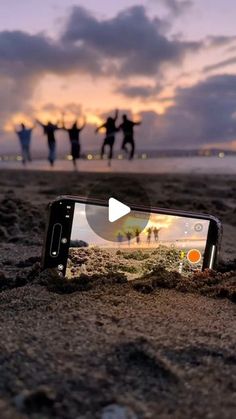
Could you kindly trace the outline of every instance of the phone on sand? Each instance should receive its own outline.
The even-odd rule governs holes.
[[[58,198],[50,204],[48,221],[43,252],[43,268],[56,268],[61,276],[65,276],[71,279],[82,274],[94,274],[123,273],[129,280],[139,278],[161,266],[170,271],[176,271],[184,275],[190,275],[194,272],[205,270],[206,268],[215,269],[219,252],[221,236],[221,225],[219,220],[212,216],[158,208],[149,208],[133,206],[129,207],[115,200],[111,203],[94,199],[88,200],[78,197],[63,196]],[[113,222],[111,222],[110,211],[114,211]]]

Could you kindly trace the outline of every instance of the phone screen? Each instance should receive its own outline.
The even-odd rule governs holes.
[[[112,237],[112,240],[107,240],[102,236],[98,234],[91,228],[86,215],[86,205],[82,203],[75,203],[66,273],[67,278],[78,277],[82,274],[93,274],[95,267],[97,273],[105,274],[111,272],[117,272],[125,274],[128,280],[139,278],[152,271],[160,265],[170,271],[174,270],[184,275],[189,275],[198,270],[202,271],[210,224],[209,220],[183,216],[169,215],[161,213],[150,213],[145,223],[145,228],[140,228],[140,220],[147,218],[147,214],[141,211],[133,212],[129,216],[119,220],[114,227],[112,223],[103,224],[98,221],[99,229],[110,229],[106,237]],[[101,207],[93,205],[94,212],[99,214]]]

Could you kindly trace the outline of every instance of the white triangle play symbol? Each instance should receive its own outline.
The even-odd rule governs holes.
[[[121,202],[113,198],[110,198],[109,201],[109,222],[113,223],[131,212],[131,208]]]

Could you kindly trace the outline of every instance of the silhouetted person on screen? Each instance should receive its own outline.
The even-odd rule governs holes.
[[[152,227],[149,227],[147,230],[147,241],[149,245],[151,243],[152,231]]]
[[[127,233],[126,231],[126,238],[128,242],[129,247],[130,246],[132,237],[132,233],[128,231]]]
[[[158,242],[159,240],[159,233],[161,229],[159,227],[159,230],[156,226],[153,230],[154,236],[155,241]]]
[[[138,229],[135,230],[136,243],[139,245],[141,241],[140,239],[140,235],[141,231]]]
[[[78,127],[77,123],[77,119],[74,123],[71,127],[71,128],[66,129],[63,119],[63,124],[62,129],[68,133],[70,142],[71,144],[71,153],[73,161],[74,168],[76,169],[77,165],[76,164],[78,158],[79,160],[80,156],[80,149],[81,151],[80,142],[80,135],[81,131],[85,128],[86,124],[86,123],[85,119],[84,122],[82,126],[80,127]]]
[[[134,122],[128,119],[127,115],[123,115],[123,121],[119,128],[123,133],[124,136],[122,146],[121,148],[127,153],[129,152],[127,146],[128,145],[130,145],[130,150],[129,159],[132,160],[134,156],[135,149],[134,132],[134,126],[140,125],[142,123],[140,122]]]
[[[117,236],[117,240],[119,245],[122,244],[124,237],[122,234],[122,233],[119,232]]]
[[[44,131],[44,135],[46,135],[47,136],[49,151],[48,159],[50,163],[51,166],[53,166],[56,158],[56,145],[55,132],[60,129],[58,126],[58,124],[53,124],[49,121],[46,125],[42,123],[38,120],[35,121],[42,127]]]
[[[96,134],[100,129],[105,128],[106,130],[106,136],[103,143],[101,150],[101,158],[102,160],[104,155],[105,149],[105,147],[108,146],[110,147],[109,156],[108,154],[109,163],[107,164],[111,165],[111,161],[113,157],[113,149],[115,141],[115,136],[118,131],[119,131],[117,127],[116,126],[116,122],[118,118],[118,110],[116,110],[115,116],[114,118],[110,117],[108,117],[106,122],[95,130]]]
[[[31,162],[32,161],[31,156],[30,149],[32,133],[34,126],[30,128],[26,128],[25,124],[23,122],[21,125],[21,129],[19,130],[15,129],[16,134],[17,134],[20,141],[21,148],[22,152],[22,162],[24,166],[27,162]]]

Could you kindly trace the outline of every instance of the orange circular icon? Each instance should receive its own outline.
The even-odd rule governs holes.
[[[193,249],[188,252],[187,257],[188,261],[192,264],[196,264],[200,262],[202,257],[202,256],[200,251],[196,249]]]

